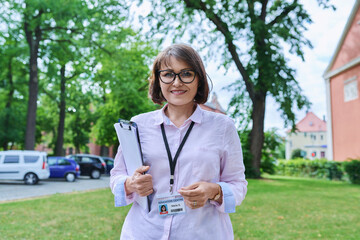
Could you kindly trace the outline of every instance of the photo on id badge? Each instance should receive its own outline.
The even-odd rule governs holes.
[[[159,209],[160,215],[167,214],[168,214],[168,209],[167,204],[162,204],[164,205],[159,206]]]

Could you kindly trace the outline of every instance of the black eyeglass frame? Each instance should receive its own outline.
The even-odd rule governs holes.
[[[176,78],[177,75],[178,77],[181,82],[185,84],[189,84],[193,82],[195,80],[196,76],[196,71],[189,69],[185,69],[183,70],[178,73],[172,72],[174,71],[166,70],[160,70],[159,69],[158,74],[160,81],[164,83],[165,84],[170,84],[174,82]],[[189,82],[185,82],[181,79],[180,74],[185,71],[190,71],[194,72],[194,76],[193,80]],[[170,82],[164,82],[161,78],[161,72],[170,72],[174,73],[174,77],[172,81]]]

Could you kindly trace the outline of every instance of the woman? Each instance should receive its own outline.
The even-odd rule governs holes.
[[[231,222],[228,213],[235,212],[235,206],[240,205],[246,195],[247,183],[245,179],[241,145],[236,129],[232,120],[225,115],[202,110],[198,105],[206,102],[209,91],[206,73],[201,59],[197,52],[188,45],[176,44],[167,48],[156,57],[153,66],[152,75],[150,79],[149,94],[153,101],[158,104],[167,103],[162,109],[136,116],[131,119],[138,125],[144,161],[146,166],[140,167],[131,177],[127,174],[120,146],[116,156],[114,167],[111,172],[110,185],[115,198],[115,206],[122,206],[134,203],[125,220],[121,234],[122,239],[234,239]],[[150,212],[143,209],[135,200],[140,196],[148,196],[150,201]],[[160,214],[159,209],[166,202],[169,214]]]

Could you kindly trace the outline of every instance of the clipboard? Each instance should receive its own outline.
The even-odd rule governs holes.
[[[123,154],[128,175],[132,176],[136,169],[144,165],[139,135],[138,128],[135,122],[127,121],[129,120],[119,119],[119,122],[114,124],[118,139],[122,149]],[[138,197],[135,201],[145,210],[149,212],[150,210],[149,197]]]

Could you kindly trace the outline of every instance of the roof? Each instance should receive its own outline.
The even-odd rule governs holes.
[[[346,37],[351,27],[357,12],[360,6],[360,1],[356,0],[355,3],[351,13],[348,19],[342,34],[340,39],[338,43],[335,51],[333,55],[332,56],[331,60],[324,73],[324,77],[326,78],[328,74],[331,70],[331,68],[335,62],[336,58],[338,55],[340,51],[341,47],[344,43]]]
[[[323,132],[327,130],[326,122],[317,117],[313,112],[308,112],[305,117],[296,124],[296,125],[297,132]]]
[[[226,112],[222,107],[218,101],[216,93],[213,93],[213,95],[211,101],[212,102],[207,102],[204,104],[199,105],[203,108],[203,109],[212,111],[221,113],[226,114]]]

